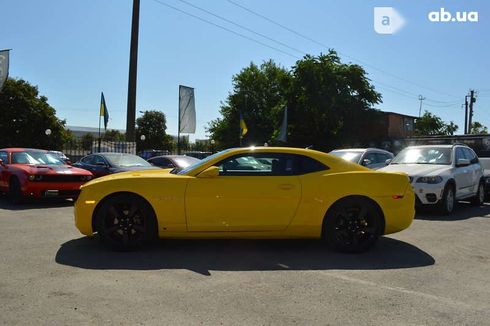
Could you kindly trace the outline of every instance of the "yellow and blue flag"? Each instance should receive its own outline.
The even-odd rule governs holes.
[[[240,131],[241,129],[240,137],[243,137],[248,131],[247,126],[244,120],[241,111],[240,114]]]
[[[102,91],[101,93],[101,97],[100,110],[100,114],[101,118],[103,115],[104,119],[104,129],[106,130],[109,119],[109,115],[108,110],[106,105],[104,95]]]

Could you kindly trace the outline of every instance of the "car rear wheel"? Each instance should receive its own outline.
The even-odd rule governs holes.
[[[10,181],[9,190],[9,194],[8,192],[9,199],[12,204],[21,204],[23,201],[23,197],[19,180],[15,177],[13,177]]]
[[[472,199],[472,204],[476,206],[480,206],[484,204],[485,198],[485,186],[483,181],[480,181],[478,188],[477,194]]]
[[[456,203],[455,192],[453,184],[446,184],[446,185],[443,192],[443,196],[440,203],[440,210],[442,214],[449,215],[453,213]]]
[[[151,206],[142,198],[138,196],[130,194],[119,194],[109,198],[102,203],[96,214],[96,225],[98,234],[100,239],[103,244],[114,250],[125,251],[138,248],[152,241],[156,236],[157,231],[156,226],[156,220]]]
[[[335,204],[329,211],[324,221],[324,238],[332,249],[342,252],[355,253],[365,252],[371,248],[382,234],[384,229],[384,220],[381,213],[373,203],[366,199],[362,198],[347,198]]]

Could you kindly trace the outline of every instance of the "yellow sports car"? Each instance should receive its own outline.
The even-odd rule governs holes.
[[[401,231],[410,225],[414,216],[414,195],[407,176],[403,174],[376,172],[334,156],[313,150],[296,148],[250,147],[225,150],[208,157],[185,169],[152,170],[120,173],[96,179],[82,186],[80,195],[75,205],[75,222],[81,233],[90,236],[96,231],[103,243],[115,249],[123,250],[138,247],[156,238],[302,238],[323,239],[336,250],[348,252],[360,252],[369,249],[381,235]]]

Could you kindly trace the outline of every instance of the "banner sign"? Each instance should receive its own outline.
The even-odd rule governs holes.
[[[4,84],[8,77],[9,67],[9,50],[4,50],[0,51],[0,92],[2,89]]]
[[[194,90],[193,88],[180,85],[179,88],[179,133],[195,133],[196,125],[195,100],[194,102]]]

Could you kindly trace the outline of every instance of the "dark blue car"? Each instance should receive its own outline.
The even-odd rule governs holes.
[[[84,157],[78,162],[72,165],[89,171],[96,177],[98,177],[110,174],[129,171],[139,170],[160,169],[157,167],[153,166],[142,158],[133,154],[119,153],[94,153]]]

